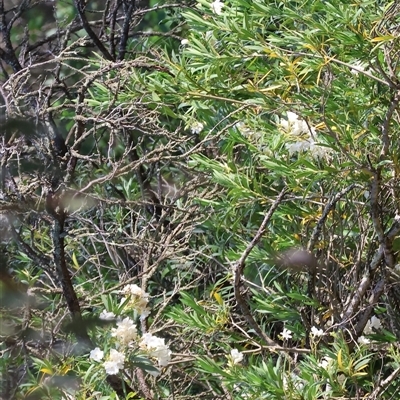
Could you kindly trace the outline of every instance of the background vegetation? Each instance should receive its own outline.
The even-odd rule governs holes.
[[[0,1],[0,63],[2,128],[0,209],[1,347],[0,368],[3,399],[390,399],[398,396],[400,380],[399,212],[399,10],[398,2],[318,0],[252,0],[164,2],[146,1]]]

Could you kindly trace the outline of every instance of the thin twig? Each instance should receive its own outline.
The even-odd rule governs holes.
[[[373,400],[378,399],[383,393],[386,389],[397,377],[400,373],[400,367],[398,367],[385,379],[379,383],[377,387],[374,390],[368,398],[368,399]]]
[[[84,7],[81,1],[77,0],[74,1],[74,2],[79,15],[83,26],[86,32],[90,38],[100,51],[106,59],[110,61],[114,61],[114,59],[94,32],[91,28],[89,23],[84,12]]]
[[[339,200],[350,191],[356,187],[362,188],[362,186],[354,183],[338,192],[332,199],[328,201],[323,210],[322,215],[318,221],[313,231],[310,239],[307,246],[307,251],[312,251],[318,239],[322,229],[329,214]]]
[[[253,328],[260,338],[261,338],[270,346],[279,347],[276,342],[263,332],[252,315],[248,306],[241,293],[241,279],[245,265],[246,259],[265,233],[267,225],[268,225],[274,213],[283,199],[287,192],[286,186],[280,193],[265,216],[256,234],[239,259],[233,266],[232,268],[234,279],[234,291],[236,300],[241,309],[242,312],[249,325]]]
[[[389,136],[390,126],[393,114],[397,108],[399,104],[400,99],[400,95],[398,89],[397,89],[393,95],[390,102],[390,106],[388,109],[381,127],[382,136],[382,140],[383,146],[381,152],[381,159],[388,155],[390,144],[390,140]]]

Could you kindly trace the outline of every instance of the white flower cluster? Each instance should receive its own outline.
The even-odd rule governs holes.
[[[100,314],[99,318],[102,320],[109,321],[114,320],[116,317],[114,313],[112,312],[107,312],[107,310],[103,310]]]
[[[287,119],[280,119],[280,126],[284,132],[290,135],[294,141],[293,143],[287,143],[285,148],[289,151],[289,155],[304,152],[308,152],[314,158],[326,158],[331,151],[329,148],[322,146],[316,141],[317,135],[315,128],[309,126],[305,120],[300,119],[298,115],[292,112],[287,112]]]
[[[371,343],[371,341],[363,335],[361,336],[357,339],[357,342],[361,345],[367,345]]]
[[[135,324],[133,320],[128,317],[120,321],[117,322],[117,328],[112,328],[112,336],[117,338],[118,341],[125,346],[130,345],[137,337],[137,329]]]
[[[374,333],[373,329],[375,329],[377,330],[382,328],[382,325],[380,319],[375,316],[373,316],[367,323],[363,331],[364,334],[369,335],[367,334],[372,334]]]
[[[147,353],[151,358],[156,358],[160,367],[166,367],[170,361],[171,357],[171,352],[166,344],[164,339],[160,338],[149,333],[145,333],[142,337],[139,343],[139,347]]]
[[[124,354],[114,349],[111,349],[109,355],[108,359],[103,363],[106,373],[110,375],[114,375],[118,373],[120,369],[122,369],[124,365],[125,358]],[[90,358],[97,362],[101,362],[104,356],[104,352],[97,347],[90,352]]]
[[[103,364],[107,374],[112,375],[113,375],[117,374],[119,370],[123,368],[124,364],[125,358],[124,354],[114,349],[111,349],[110,352],[108,360],[103,363],[105,364]]]
[[[322,329],[318,329],[317,327],[313,326],[311,329],[311,336],[315,338],[316,337],[320,337],[324,335],[324,333]]]
[[[200,122],[197,121],[192,124],[190,129],[191,129],[192,134],[198,134],[204,129],[204,125]]]
[[[151,358],[155,358],[158,362],[158,367],[163,367],[167,366],[171,359],[171,352],[163,339],[146,332],[142,337],[139,337],[135,321],[128,317],[122,318],[118,318],[116,323],[116,327],[112,329],[111,334],[116,340],[115,345],[117,349],[111,349],[107,358],[102,364],[107,374],[112,375],[116,374],[124,368],[125,354],[131,348],[135,346],[145,352]],[[122,299],[122,304],[124,304],[123,311],[134,309],[140,314],[142,318],[146,317],[150,311],[147,306],[149,299],[149,295],[136,285],[130,283],[121,291],[126,297]],[[93,361],[100,362],[104,359],[104,351],[97,347],[90,352],[90,357]],[[105,320],[113,320],[117,318],[113,312],[109,312],[105,310],[100,313],[100,319]]]
[[[147,306],[149,299],[149,295],[141,289],[138,285],[134,284],[129,284],[121,291],[126,297],[122,298],[121,305],[125,303],[125,307],[133,308],[139,313],[142,319],[148,316],[150,312]]]
[[[222,14],[222,9],[224,6],[224,4],[219,0],[215,0],[215,1],[211,3],[211,8],[212,10],[215,14],[220,15]]]
[[[243,353],[240,352],[236,349],[231,349],[230,354],[231,359],[234,366],[235,365],[240,364],[243,360],[244,356]]]
[[[382,324],[379,318],[375,316],[372,316],[365,326],[363,331],[363,335],[358,338],[357,341],[360,345],[367,345],[371,344],[371,340],[364,335],[370,335],[374,333],[374,330],[378,330],[382,328]]]

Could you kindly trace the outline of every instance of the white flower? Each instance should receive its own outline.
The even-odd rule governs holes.
[[[127,284],[122,291],[125,295],[129,295],[141,297],[148,297],[148,294],[141,289],[138,285],[134,284]]]
[[[327,147],[323,146],[322,146],[314,141],[312,141],[310,145],[309,151],[313,158],[326,158],[331,153],[331,149]]]
[[[381,329],[382,325],[379,319],[375,316],[373,316],[367,323],[364,329],[363,333],[366,334],[370,334],[374,333],[373,329],[377,329],[375,330]]]
[[[189,44],[189,40],[187,39],[182,39],[181,41],[181,45],[184,46],[188,45]]]
[[[364,336],[360,336],[357,340],[358,343],[362,345],[366,345],[370,344],[370,340]]]
[[[287,143],[285,146],[288,151],[289,151],[289,155],[291,156],[294,154],[309,150],[310,146],[311,146],[311,142],[307,140],[299,140],[299,141],[292,143]]]
[[[322,358],[318,365],[326,370],[327,369],[329,364],[332,362],[332,358],[331,358],[327,356],[326,356]]]
[[[143,335],[139,344],[140,348],[146,352],[147,352],[150,357],[155,357],[158,361],[158,365],[161,367],[167,366],[170,361],[171,357],[171,352],[166,344],[164,339],[154,336],[149,333]]]
[[[281,119],[280,122],[281,127],[288,133],[295,136],[305,135],[310,138],[310,129],[308,125],[304,120],[300,119],[299,119],[298,115],[292,112],[288,111],[287,114],[287,119]]]
[[[134,321],[127,317],[121,321],[117,321],[117,328],[113,328],[112,332],[112,336],[117,338],[122,344],[127,345],[131,343],[132,341],[136,339],[137,335],[137,329],[134,323]]]
[[[286,133],[292,136],[296,136],[296,141],[292,143],[287,143],[286,147],[291,155],[305,151],[309,150],[311,145],[313,141],[310,134],[310,130],[307,124],[304,120],[299,119],[298,115],[292,112],[288,111],[286,119],[280,119],[280,125]],[[312,127],[312,132],[315,133]]]
[[[230,353],[232,360],[233,364],[238,364],[242,362],[243,360],[243,353],[240,352],[236,349],[231,349]]]
[[[322,145],[316,141],[317,135],[315,128],[309,126],[305,120],[300,119],[298,115],[288,110],[286,119],[280,119],[279,125],[285,132],[291,136],[294,142],[288,143],[285,146],[288,151],[290,156],[294,154],[308,151],[313,158],[326,158],[333,151],[327,147]]]
[[[292,338],[292,332],[289,330],[285,328],[284,328],[282,332],[281,331],[281,335],[284,341],[285,340]]]
[[[100,314],[99,318],[102,320],[111,320],[115,319],[115,314],[112,312],[108,312],[105,310],[103,310]]]
[[[129,300],[126,306],[133,308],[143,317],[149,316],[150,311],[147,307],[149,299],[149,294],[142,290],[138,285],[134,284],[128,284],[121,292],[126,295]],[[127,299],[124,298],[121,302],[122,305]]]
[[[103,365],[105,369],[107,374],[109,375],[113,375],[117,374],[120,368],[119,367],[117,363],[111,361],[107,361],[103,363]]]
[[[324,335],[324,333],[322,329],[318,329],[317,327],[313,326],[311,329],[311,336],[315,337],[319,337]]]
[[[191,132],[194,134],[198,134],[203,130],[204,126],[203,124],[199,122],[196,122],[192,124],[191,128]]]
[[[212,4],[211,2],[211,7],[214,13],[218,15],[221,15],[222,13],[222,9],[224,5],[220,0],[215,0]]]
[[[103,363],[103,365],[105,369],[107,374],[112,375],[113,375],[117,374],[119,370],[123,368],[125,358],[124,354],[121,353],[114,349],[110,349],[110,354],[108,360]]]
[[[380,319],[375,316],[374,316],[370,319],[371,327],[375,329],[380,329],[382,326]]]
[[[90,352],[90,358],[93,360],[98,362],[102,360],[104,356],[104,352],[98,347],[95,348],[95,349]]]

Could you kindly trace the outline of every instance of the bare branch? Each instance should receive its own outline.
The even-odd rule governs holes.
[[[246,320],[255,331],[259,337],[265,341],[270,346],[278,346],[275,342],[262,331],[252,315],[248,306],[241,293],[241,281],[246,259],[265,233],[268,225],[274,213],[287,193],[287,188],[283,188],[265,216],[256,234],[243,253],[237,262],[232,266],[232,270],[234,278],[234,291],[236,300]]]

